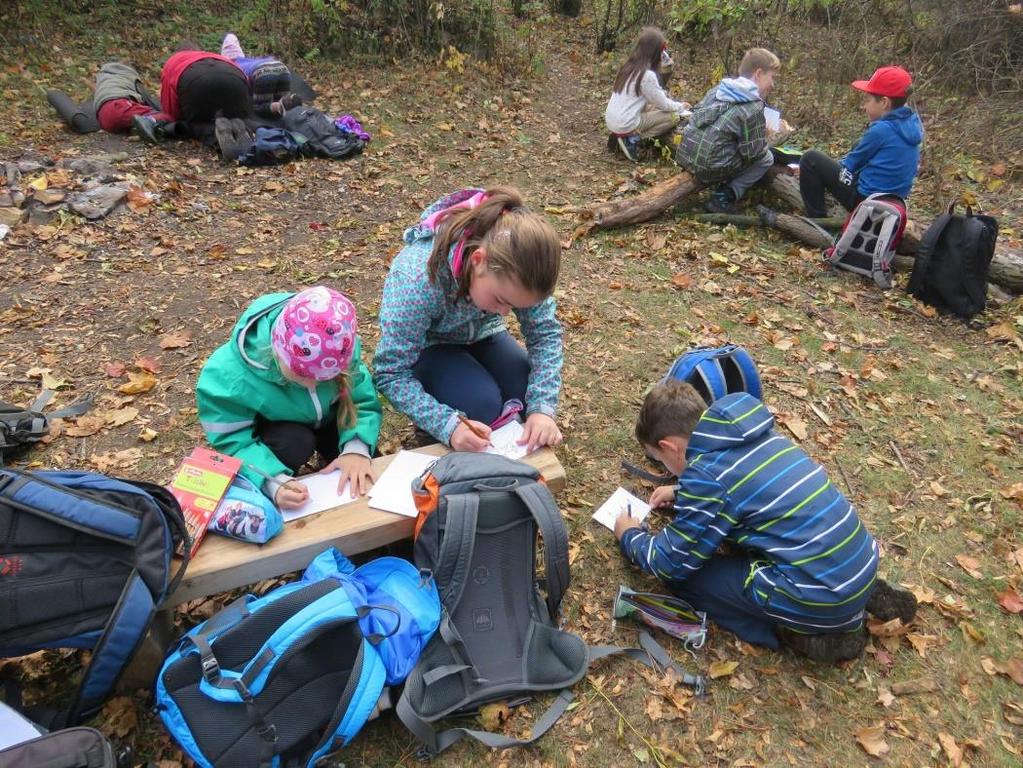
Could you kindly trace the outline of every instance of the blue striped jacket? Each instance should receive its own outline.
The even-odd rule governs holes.
[[[689,441],[686,454],[687,466],[678,480],[674,520],[655,535],[636,529],[624,533],[621,550],[632,563],[666,581],[682,581],[708,561],[724,542],[745,551],[751,560],[745,586],[748,596],[772,618],[796,631],[823,633],[857,628],[877,572],[878,548],[847,499],[833,485],[822,466],[791,441],[773,431],[774,418],[761,401],[742,392],[719,399],[703,414]]]

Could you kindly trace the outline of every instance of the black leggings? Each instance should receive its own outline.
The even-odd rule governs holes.
[[[252,115],[253,107],[247,79],[240,69],[234,65],[218,59],[206,58],[197,61],[188,66],[180,76],[177,87],[177,93],[180,106],[181,119],[187,123],[212,123],[218,115],[228,118],[247,118]]]
[[[268,421],[257,416],[255,430],[261,441],[270,448],[280,461],[295,473],[317,452],[329,463],[339,456],[339,437],[336,409],[326,416],[322,425],[317,430],[308,424],[286,421]]]
[[[850,211],[865,198],[857,190],[856,177],[838,162],[818,150],[811,150],[802,155],[800,162],[800,190],[807,216],[811,218],[822,218],[827,216],[825,197],[825,191],[830,191],[846,210]]]

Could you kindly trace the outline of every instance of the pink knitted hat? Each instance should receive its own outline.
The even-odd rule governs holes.
[[[351,363],[357,338],[357,320],[355,307],[348,298],[336,291],[321,285],[301,291],[289,299],[274,322],[271,333],[271,345],[281,364],[300,377],[317,381],[327,381],[346,371]]]

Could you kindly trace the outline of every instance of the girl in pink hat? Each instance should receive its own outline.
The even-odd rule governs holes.
[[[322,473],[340,469],[339,494],[349,482],[354,495],[365,495],[373,481],[370,458],[376,449],[382,417],[381,406],[369,372],[362,361],[356,311],[350,300],[340,293],[321,285],[298,292],[263,295],[249,306],[236,324],[229,342],[217,349],[204,366],[197,384],[198,416],[207,438],[214,449],[243,460],[241,473],[258,485],[281,509],[299,508],[309,497],[301,482],[289,480],[317,451],[328,463]]]

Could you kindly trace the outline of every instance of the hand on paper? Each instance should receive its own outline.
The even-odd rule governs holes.
[[[337,489],[339,495],[343,493],[346,485],[350,482],[352,496],[360,497],[368,493],[374,482],[371,460],[367,457],[357,453],[348,453],[338,457],[320,471],[321,474],[340,470],[340,474]]]
[[[539,413],[533,413],[527,417],[522,437],[518,441],[518,445],[526,445],[529,453],[541,447],[558,445],[562,442],[563,436],[555,421],[549,416]]]
[[[309,496],[308,491],[303,484],[294,480],[292,480],[279,486],[274,497],[274,501],[277,506],[282,509],[295,509],[300,507],[308,500]]]
[[[620,541],[624,533],[629,529],[641,527],[639,520],[631,516],[627,510],[623,508],[615,522],[614,534],[616,539]]]
[[[460,422],[451,434],[450,445],[453,450],[479,452],[484,450],[488,447],[491,430],[489,426],[478,421],[467,420],[464,422]]]
[[[651,508],[659,508],[672,506],[674,502],[676,490],[675,485],[668,485],[656,488],[652,494],[648,502]]]

